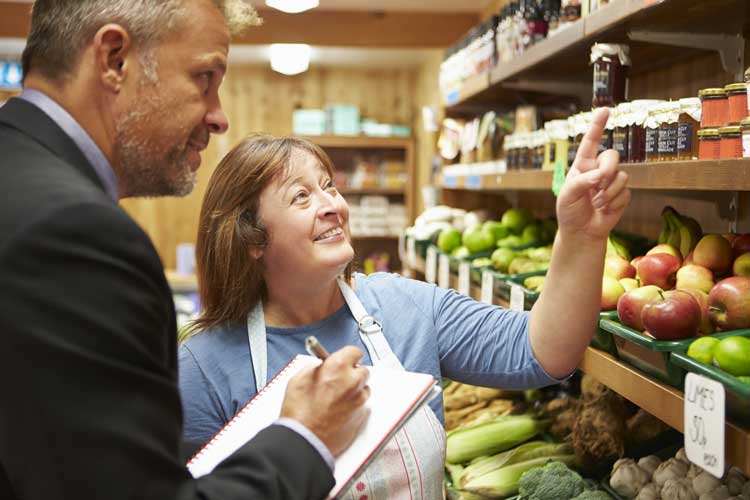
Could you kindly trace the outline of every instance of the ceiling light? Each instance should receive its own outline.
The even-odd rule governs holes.
[[[287,13],[298,13],[318,7],[319,3],[319,0],[266,0],[266,5],[268,6]]]
[[[309,45],[305,44],[272,44],[270,48],[270,58],[271,66],[273,70],[286,75],[295,75],[308,70],[309,66],[311,49]]]

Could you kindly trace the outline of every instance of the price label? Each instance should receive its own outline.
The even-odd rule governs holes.
[[[409,266],[413,268],[416,267],[417,254],[416,253],[416,244],[414,238],[409,237],[406,242],[407,248],[407,259]]]
[[[482,273],[481,294],[481,301],[488,304],[493,305],[494,287],[494,275],[492,271],[488,270],[484,270]]]
[[[458,287],[458,292],[465,295],[470,296],[470,266],[469,262],[462,262],[459,264]]]
[[[719,478],[724,475],[725,437],[725,393],[724,386],[720,383],[693,373],[688,373],[685,379],[684,436],[684,445],[687,457],[692,462]]]
[[[518,285],[511,285],[510,296],[510,309],[514,311],[524,311],[524,295],[523,288]]]
[[[457,184],[457,179],[455,175],[445,175],[443,181],[444,186],[447,188],[456,188],[458,183]]]
[[[432,246],[428,246],[426,255],[425,274],[425,278],[427,282],[432,284],[436,283],[437,277],[437,259],[438,261],[437,251],[436,247]]]
[[[466,189],[477,190],[481,188],[481,175],[468,175],[465,180],[465,185]]]
[[[438,266],[438,286],[445,288],[450,288],[450,263],[448,255],[441,254],[439,257]]]

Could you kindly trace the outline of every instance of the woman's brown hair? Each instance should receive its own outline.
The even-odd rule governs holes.
[[[202,312],[192,326],[192,331],[208,329],[222,325],[244,322],[248,313],[266,294],[261,262],[252,256],[251,248],[264,248],[268,242],[268,234],[258,217],[260,195],[268,185],[280,176],[285,175],[290,166],[290,157],[295,150],[312,154],[332,178],[334,169],[330,158],[320,147],[306,140],[292,137],[279,137],[263,134],[253,134],[241,141],[223,158],[210,178],[201,209],[196,248],[196,265]],[[350,279],[353,266],[350,262],[345,271],[345,279]]]

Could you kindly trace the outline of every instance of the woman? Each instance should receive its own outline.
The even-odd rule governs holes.
[[[334,186],[331,161],[318,147],[298,139],[251,136],[238,145],[221,162],[212,177],[203,203],[197,247],[197,266],[204,311],[196,326],[201,330],[180,347],[180,380],[185,412],[185,438],[206,441],[296,354],[304,353],[304,338],[313,333],[330,351],[352,344],[363,348],[365,364],[383,364],[479,385],[519,389],[554,384],[575,369],[594,331],[598,317],[606,239],[630,199],[626,174],[617,170],[617,154],[609,151],[596,159],[597,148],[608,114],[604,109],[595,115],[594,123],[583,142],[556,204],[559,228],[544,289],[532,312],[514,312],[474,301],[455,292],[390,274],[353,275],[347,204]],[[442,426],[442,398],[437,398],[411,420],[361,476],[346,498],[442,498],[445,435]]]

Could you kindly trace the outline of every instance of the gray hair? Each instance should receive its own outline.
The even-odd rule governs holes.
[[[184,0],[36,0],[32,8],[31,29],[22,58],[23,74],[27,75],[32,69],[53,80],[60,80],[73,71],[81,52],[100,28],[108,23],[115,23],[124,27],[130,35],[135,46],[143,50],[140,59],[147,77],[153,81],[157,80],[155,59],[149,51],[156,43],[180,27],[185,20],[183,14]],[[261,24],[255,10],[243,0],[211,0],[223,13],[230,31],[234,36],[250,26]]]

